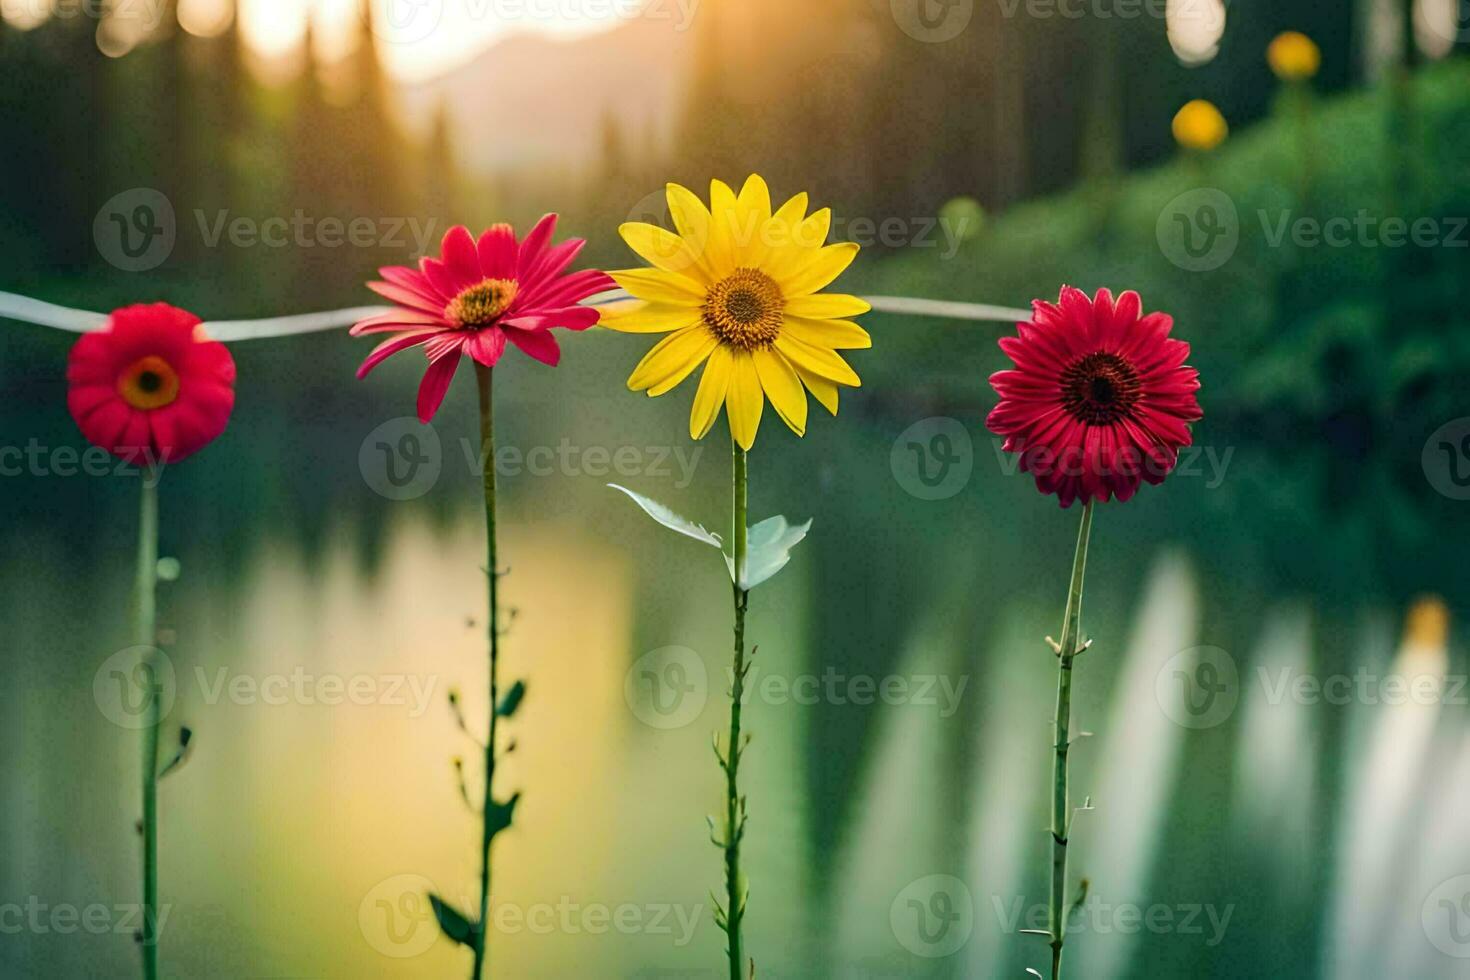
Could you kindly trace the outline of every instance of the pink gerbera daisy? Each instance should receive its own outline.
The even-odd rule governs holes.
[[[68,360],[68,409],[87,440],[131,463],[143,465],[178,462],[201,449],[225,431],[234,405],[235,364],[226,346],[207,337],[196,315],[167,304],[133,305],[113,311],[103,329],[84,334],[73,347]]]
[[[418,269],[388,266],[379,270],[384,281],[370,282],[368,287],[397,305],[393,310],[362,320],[351,329],[352,334],[394,333],[370,353],[357,372],[360,379],[388,356],[423,345],[429,364],[418,395],[418,418],[428,423],[440,405],[464,353],[486,366],[495,366],[509,342],[537,360],[555,366],[561,353],[550,329],[557,326],[582,331],[598,322],[598,310],[578,304],[589,296],[616,286],[606,274],[591,269],[562,275],[586,243],[581,238],[550,245],[558,216],[549,213],[519,242],[509,224],[496,224],[475,240],[464,226],[451,227],[443,239],[440,258],[422,258]]]
[[[1128,290],[1116,299],[1104,288],[1092,299],[1073,287],[1062,287],[1059,304],[1034,301],[1032,321],[1018,324],[1019,337],[1002,337],[999,343],[1016,368],[995,373],[989,380],[1002,399],[987,417],[989,430],[1006,438],[1003,450],[1020,454],[1020,469],[1033,474],[1040,492],[1057,495],[1064,509],[1075,500],[1130,500],[1143,479],[1158,485],[1175,466],[1179,448],[1192,442],[1189,424],[1203,417],[1197,399],[1198,371],[1183,364],[1190,352],[1189,343],[1168,337],[1174,320],[1163,312],[1142,315],[1139,294]]]

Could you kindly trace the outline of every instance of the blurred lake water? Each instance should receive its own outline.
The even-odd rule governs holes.
[[[240,409],[220,443],[163,477],[163,553],[180,557],[184,574],[161,593],[165,648],[173,673],[166,745],[188,724],[194,751],[161,788],[164,973],[173,977],[446,977],[467,971],[468,956],[439,935],[423,893],[429,888],[466,910],[475,904],[477,820],[460,798],[452,758],[463,756],[470,798],[478,797],[476,746],[456,727],[447,692],[458,689],[472,729],[484,711],[483,562],[469,377],[460,378],[431,434],[407,422],[418,367],[405,358],[362,385],[349,380],[362,348],[337,337],[240,346]],[[1327,506],[1313,529],[1250,494],[1280,466],[1243,445],[1219,474],[1205,466],[1097,513],[1083,620],[1096,645],[1078,663],[1076,793],[1075,870],[1090,882],[1067,952],[1079,977],[1462,976],[1470,852],[1459,831],[1470,737],[1447,630],[1465,606],[1451,537],[1417,555],[1374,540],[1371,522]],[[1046,903],[1046,802],[1055,662],[1042,638],[1058,628],[1077,519],[1008,470],[982,426],[990,354],[975,361],[973,388],[944,396],[891,381],[876,367],[885,337],[956,326],[875,318],[874,377],[799,441],[769,419],[752,459],[752,517],[816,518],[788,568],[752,597],[750,639],[756,648],[749,726],[748,944],[762,977],[1017,977],[1046,959],[1033,916]],[[714,553],[656,527],[607,481],[651,495],[716,531],[728,522],[729,455],[720,429],[699,445],[687,440],[687,393],[650,401],[622,388],[637,351],[614,336],[573,337],[556,372],[513,359],[498,374],[505,599],[514,612],[502,678],[529,683],[500,789],[523,791],[514,829],[497,840],[492,965],[496,977],[719,977],[723,945],[708,898],[722,871],[703,816],[717,812],[723,789],[708,740],[726,721],[729,579]],[[39,332],[7,344],[7,385],[26,405],[8,416],[5,444],[37,442],[53,469],[6,477],[0,600],[6,682],[0,690],[0,903],[25,925],[0,937],[0,967],[11,977],[129,976],[137,956],[121,907],[135,900],[136,756],[116,654],[126,647],[136,481],[121,476],[58,476],[54,449],[81,444],[64,413],[60,375],[68,338]],[[98,928],[65,928],[55,909],[105,906]],[[1383,679],[1431,677],[1430,696],[1386,697]],[[1445,594],[1405,625],[1413,597],[1429,586]],[[1202,446],[1235,445],[1207,419],[1196,433]]]

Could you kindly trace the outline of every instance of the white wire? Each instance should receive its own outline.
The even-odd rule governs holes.
[[[257,319],[208,321],[204,325],[212,339],[231,342],[286,336],[346,328],[362,319],[389,311],[386,306],[363,306],[336,310]],[[875,296],[865,298],[877,312],[981,322],[1014,322],[1030,319],[1027,311],[990,305],[906,297]],[[69,308],[17,294],[0,291],[0,317],[78,333],[99,329],[107,323],[107,314]],[[623,289],[600,294],[589,299],[588,304],[624,301],[632,298]]]

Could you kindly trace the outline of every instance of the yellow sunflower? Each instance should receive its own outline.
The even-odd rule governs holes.
[[[869,333],[847,318],[869,312],[870,304],[852,295],[820,293],[850,265],[858,250],[856,243],[825,244],[832,215],[827,207],[807,215],[807,194],[797,194],[773,213],[768,186],[759,175],[751,175],[738,195],[723,181],[712,180],[709,208],[685,186],[667,185],[668,208],[678,234],[648,223],[627,222],[618,229],[626,243],[653,267],[610,272],[613,279],[639,301],[604,310],[601,325],[624,332],[666,334],[639,363],[628,380],[629,387],[656,397],[673,389],[703,364],[690,418],[690,435],[698,440],[710,431],[724,404],[734,441],[747,451],[754,443],[766,398],[791,431],[803,436],[807,421],[807,390],[834,416],[838,408],[838,386],[860,386],[859,378],[837,351],[871,347]]]

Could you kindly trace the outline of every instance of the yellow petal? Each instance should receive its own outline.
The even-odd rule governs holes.
[[[839,390],[836,384],[828,380],[794,365],[798,375],[805,386],[819,402],[834,416],[838,414]]]
[[[740,447],[748,451],[753,445],[757,433],[765,399],[752,357],[749,352],[741,350],[734,353],[730,384],[726,396],[726,408],[733,438]]]
[[[778,254],[785,248],[796,242],[799,228],[804,218],[808,200],[807,194],[803,192],[794,196],[786,202],[775,212],[767,226],[767,237],[771,244],[773,254]]]
[[[619,227],[619,234],[635,253],[655,267],[669,272],[678,273],[697,279],[702,276],[697,257],[682,237],[653,224],[638,222],[626,222]]]
[[[690,419],[690,436],[696,440],[704,438],[717,419],[721,405],[725,403],[733,366],[733,359],[728,347],[722,345],[716,347],[707,358],[695,396]]]
[[[840,384],[851,386],[860,386],[860,379],[846,362],[833,350],[809,344],[783,331],[774,344],[795,366]]]
[[[844,294],[813,294],[801,296],[795,296],[787,300],[784,308],[787,315],[811,319],[843,318],[860,315],[869,312],[871,308],[870,304],[858,297]]]
[[[830,231],[832,212],[830,208],[822,208],[808,216],[799,227],[795,243],[805,248],[816,249],[825,245],[827,237]]]
[[[699,324],[675,332],[664,338],[645,355],[628,380],[628,387],[635,391],[648,389],[650,397],[659,395],[671,389],[689,375],[709,354],[719,342],[705,325]]]
[[[814,346],[837,350],[870,348],[873,344],[866,330],[851,321],[794,317],[788,315],[784,320],[781,328],[783,332]]]
[[[807,400],[799,377],[789,361],[777,351],[767,348],[753,350],[753,359],[761,386],[780,417],[798,436],[804,436],[807,420]]]
[[[707,267],[716,282],[734,270],[733,256],[736,244],[735,224],[738,218],[736,197],[734,191],[722,181],[712,178],[710,188],[711,233],[707,249]]]
[[[700,283],[681,274],[655,269],[640,268],[615,271],[608,273],[618,284],[638,299],[671,305],[700,306],[705,300],[705,289]]]
[[[643,303],[644,302],[620,303],[601,307],[602,313],[599,325],[619,332],[638,333],[660,333],[688,327],[700,321],[700,311],[698,307]]]
[[[821,248],[814,253],[807,253],[812,256],[800,269],[777,279],[787,299],[815,293],[830,284],[851,264],[858,251],[858,246],[853,243],[841,243]]]
[[[747,179],[740,192],[738,201],[742,209],[746,209],[755,213],[763,221],[771,217],[771,201],[768,187],[764,179],[758,174],[751,174]]]
[[[736,267],[758,268],[764,264],[772,245],[769,229],[771,211],[769,190],[763,178],[756,174],[751,174],[739,194],[733,220],[732,231],[733,240],[732,261]]]
[[[708,277],[710,273],[709,250],[712,233],[711,214],[700,199],[690,190],[676,183],[669,183],[666,188],[666,197],[671,217],[680,235],[699,267]]]
[[[793,278],[817,259],[830,229],[831,208],[823,208],[802,220],[787,233],[780,230],[781,237],[776,239],[783,244],[773,250],[765,266],[765,271],[779,282]],[[788,290],[787,296],[798,295]]]

